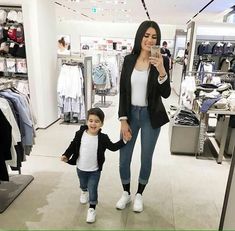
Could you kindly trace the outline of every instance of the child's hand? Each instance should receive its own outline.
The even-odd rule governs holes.
[[[132,137],[132,135],[130,131],[126,131],[128,132],[125,132],[123,139],[126,141],[130,141]]]
[[[61,156],[61,161],[68,163],[66,162],[68,162],[68,158],[64,155]]]

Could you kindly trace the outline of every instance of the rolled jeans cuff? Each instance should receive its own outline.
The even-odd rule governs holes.
[[[89,204],[92,205],[97,205],[98,203],[98,201],[89,201]]]
[[[130,179],[126,180],[128,179],[121,179],[122,184],[129,184],[130,183]]]
[[[148,182],[148,180],[144,180],[140,178],[139,179],[139,183],[143,185],[146,185]]]

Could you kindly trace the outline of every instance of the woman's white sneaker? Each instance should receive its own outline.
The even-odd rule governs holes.
[[[82,204],[86,204],[87,203],[89,199],[88,198],[88,191],[82,191],[81,189],[80,202]]]
[[[135,196],[133,207],[133,211],[136,212],[140,213],[141,212],[143,211],[143,198],[141,194],[137,193]]]
[[[124,191],[121,197],[117,203],[116,206],[116,208],[121,210],[125,208],[127,204],[131,202],[131,195],[129,195],[127,191]]]
[[[87,214],[86,222],[89,223],[94,223],[96,219],[96,212],[94,208],[89,208]]]

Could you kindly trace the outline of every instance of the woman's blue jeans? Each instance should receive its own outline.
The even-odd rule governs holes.
[[[133,151],[138,133],[140,129],[141,131],[140,137],[141,141],[141,164],[139,176],[139,183],[146,185],[148,182],[151,171],[152,165],[152,159],[155,146],[160,132],[160,128],[153,129],[150,122],[149,113],[147,107],[131,106],[131,114],[130,127],[132,131],[132,138],[124,147],[120,149],[120,164],[119,168],[122,184],[129,184],[130,182],[131,174],[130,170]]]
[[[96,171],[87,172],[89,171],[83,171],[77,168],[77,174],[79,178],[80,183],[80,187],[82,191],[88,191],[89,193],[89,203],[93,205],[99,204],[98,203],[98,185],[101,173],[102,172],[98,170]]]

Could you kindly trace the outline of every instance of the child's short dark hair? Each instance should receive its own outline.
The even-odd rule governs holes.
[[[87,119],[88,119],[90,115],[95,115],[99,118],[102,123],[104,122],[104,117],[105,117],[104,113],[101,109],[96,107],[97,108],[92,108],[88,110]]]

